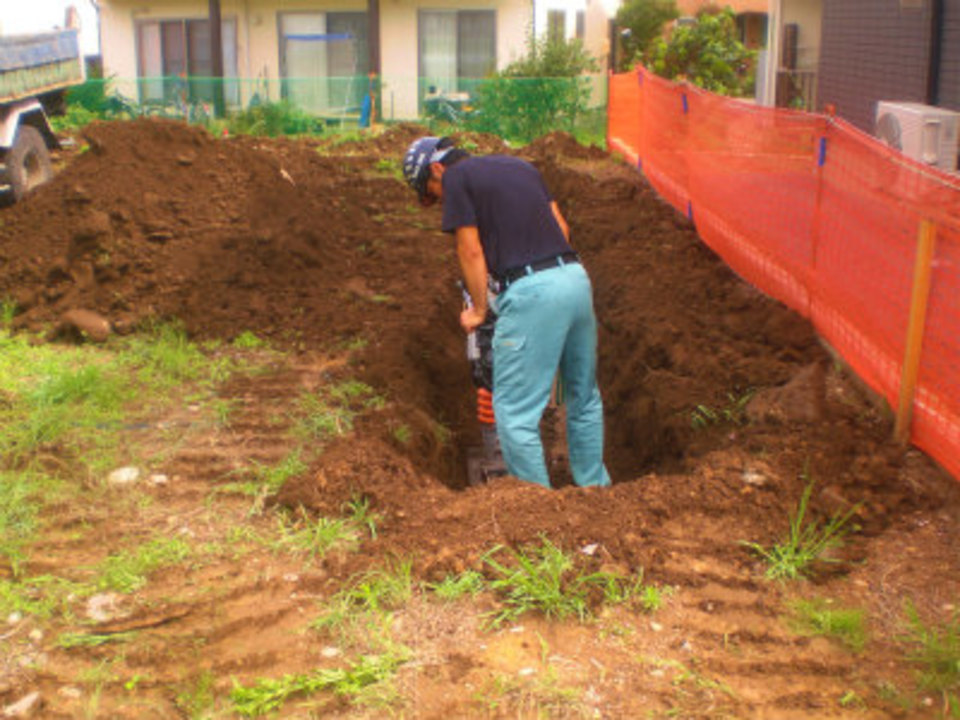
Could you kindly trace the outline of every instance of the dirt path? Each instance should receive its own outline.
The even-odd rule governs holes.
[[[479,441],[457,319],[456,260],[436,214],[415,208],[394,164],[419,128],[399,127],[366,145],[214,138],[169,122],[94,126],[86,133],[90,148],[28,202],[4,213],[0,227],[0,297],[16,298],[18,327],[41,331],[71,307],[96,310],[122,329],[150,317],[179,317],[194,337],[228,339],[250,330],[288,351],[267,372],[235,381],[220,392],[239,407],[227,427],[190,426],[159,469],[170,481],[106,498],[93,488],[87,505],[51,508],[28,572],[70,576],[116,548],[161,533],[207,549],[188,565],[153,576],[145,588],[119,599],[126,617],[88,626],[79,607],[73,619],[20,621],[3,641],[27,666],[9,663],[0,698],[10,703],[34,688],[42,691],[45,717],[225,717],[230,684],[341,665],[350,652],[335,638],[307,629],[325,603],[353,577],[394,557],[409,558],[416,578],[436,582],[448,573],[484,568],[482,557],[495,545],[523,546],[545,536],[572,552],[593,548],[586,565],[628,572],[643,568],[646,581],[675,589],[652,615],[611,608],[588,626],[524,617],[518,627],[491,632],[480,627],[492,597],[446,606],[420,590],[395,615],[394,634],[413,654],[396,674],[394,710],[408,717],[747,717],[752,718],[937,717],[940,697],[919,688],[899,637],[907,599],[931,622],[949,617],[957,595],[958,500],[955,484],[921,454],[891,446],[889,421],[826,354],[807,323],[741,282],[699,242],[691,225],[658,201],[634,170],[557,134],[521,151],[540,167],[566,215],[595,287],[612,490],[592,493],[568,486],[561,440],[551,446],[556,492],[506,479],[464,490],[464,448]],[[283,413],[307,389],[352,379],[370,384],[387,402],[366,412],[256,515],[247,496],[215,490],[235,482],[234,471],[280,463],[296,444]],[[810,479],[816,482],[810,513],[821,517],[859,504],[844,563],[811,583],[773,584],[740,541],[772,542],[787,530],[787,519]],[[376,537],[314,562],[256,540],[277,534],[273,504],[338,516],[359,496],[380,515]],[[785,616],[795,598],[821,597],[866,612],[870,637],[863,652],[793,631]],[[383,708],[366,709],[322,696],[313,708],[287,704],[282,717],[383,716]],[[53,644],[59,633],[138,631],[129,642],[63,649]],[[495,138],[472,138],[481,152],[499,149]]]

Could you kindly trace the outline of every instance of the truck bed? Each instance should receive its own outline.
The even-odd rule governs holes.
[[[77,30],[65,30],[41,34],[0,37],[0,104],[34,96],[75,85],[84,81],[83,59],[80,50]]]

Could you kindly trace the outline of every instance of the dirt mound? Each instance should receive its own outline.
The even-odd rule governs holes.
[[[345,341],[367,344],[351,370],[392,400],[395,418],[370,425],[370,435],[388,444],[398,423],[413,429],[414,443],[394,449],[423,473],[450,487],[462,487],[462,448],[477,441],[472,392],[457,323],[456,263],[449,238],[438,232],[438,210],[420,211],[402,180],[382,160],[400,158],[411,140],[427,131],[419,126],[400,124],[367,143],[326,144],[247,138],[218,138],[173,121],[94,124],[83,135],[90,148],[27,202],[4,213],[0,237],[0,296],[17,300],[17,325],[39,330],[72,310],[93,310],[122,328],[152,317],[177,317],[194,336],[230,338],[248,329],[291,348],[329,348]],[[697,238],[692,224],[659,201],[635,171],[556,132],[519,151],[538,165],[571,224],[572,238],[594,281],[600,332],[600,379],[606,406],[609,468],[619,482],[650,473],[695,473],[705,457],[733,444],[777,459],[777,475],[789,481],[793,498],[801,474],[826,477],[852,500],[877,492],[868,520],[882,525],[892,508],[913,502],[899,480],[899,451],[888,447],[885,423],[864,423],[862,402],[826,397],[813,424],[783,409],[787,423],[746,422],[745,405],[755,391],[787,385],[803,368],[828,361],[808,323],[738,280]],[[504,147],[496,137],[460,136],[480,149]],[[448,447],[437,447],[438,425],[453,433]],[[570,480],[561,461],[554,470],[558,485]],[[561,431],[551,449],[554,459],[563,459]],[[862,469],[870,468],[871,490],[863,490]]]

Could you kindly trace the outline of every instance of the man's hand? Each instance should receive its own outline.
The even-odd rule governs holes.
[[[461,326],[467,334],[473,331],[485,321],[485,313],[480,313],[474,306],[463,310],[460,316],[460,322]]]

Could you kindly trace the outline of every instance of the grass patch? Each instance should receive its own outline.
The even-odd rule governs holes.
[[[43,575],[16,580],[0,580],[0,616],[6,617],[12,613],[17,613],[47,619],[57,614],[69,616],[69,604],[71,599],[86,597],[94,593],[96,589],[93,585],[80,584],[53,575]]]
[[[385,399],[377,394],[370,386],[355,380],[348,380],[343,382],[319,389],[314,393],[305,393],[298,399],[295,425],[297,433],[303,438],[325,440],[352,432],[355,417],[363,411],[381,409],[385,404]]]
[[[526,678],[497,674],[472,695],[473,702],[484,716],[529,718],[585,718],[596,717],[593,710],[583,701],[583,691],[576,687],[566,687],[561,684],[554,669],[549,667],[544,674]]]
[[[800,599],[790,602],[790,624],[795,631],[805,635],[823,636],[835,640],[855,652],[862,652],[868,639],[865,615],[862,609],[835,607],[831,600],[822,598]]]
[[[513,621],[527,612],[536,611],[548,618],[561,619],[573,618],[584,621],[593,616],[592,605],[597,604],[597,600],[610,604],[637,603],[645,609],[656,609],[662,601],[662,591],[647,591],[642,572],[629,577],[607,572],[584,573],[579,570],[573,557],[543,537],[540,545],[517,550],[497,546],[484,556],[483,560],[495,576],[488,582],[488,587],[502,597],[505,606],[489,615],[492,628]],[[509,558],[502,562],[494,557],[505,553]]]
[[[900,639],[907,649],[907,660],[918,667],[920,689],[939,693],[942,699],[944,716],[960,717],[960,642],[960,613],[954,611],[949,618],[939,623],[926,624],[911,601],[906,603],[905,609],[907,630]]]
[[[404,655],[364,656],[346,668],[321,669],[309,674],[286,675],[278,679],[262,679],[250,687],[237,684],[229,695],[234,711],[244,717],[260,717],[278,710],[293,696],[304,696],[323,691],[333,692],[336,696],[350,700],[356,698],[368,687],[388,680],[407,659]]]
[[[387,567],[368,571],[355,578],[350,585],[331,598],[324,613],[310,624],[313,629],[331,634],[345,645],[365,644],[372,647],[394,647],[389,635],[393,612],[404,606],[413,597],[412,565],[408,560],[394,560]]]
[[[854,528],[849,522],[859,507],[859,503],[842,513],[836,513],[824,523],[807,519],[808,503],[814,484],[813,479],[805,486],[796,511],[790,515],[788,534],[784,539],[768,548],[754,542],[740,541],[768,563],[765,575],[768,579],[797,579],[809,575],[815,562],[837,563],[842,561],[827,554],[832,550],[842,546],[844,536]]]
[[[37,527],[41,501],[38,497],[44,478],[35,472],[10,472],[0,471],[0,557],[5,558],[9,564],[14,578],[19,577],[26,557],[24,549],[33,540]]]
[[[132,550],[109,556],[100,567],[98,585],[101,589],[129,593],[138,590],[146,584],[148,575],[160,569],[179,564],[190,555],[190,547],[184,540],[177,538],[162,538],[158,537]]]

